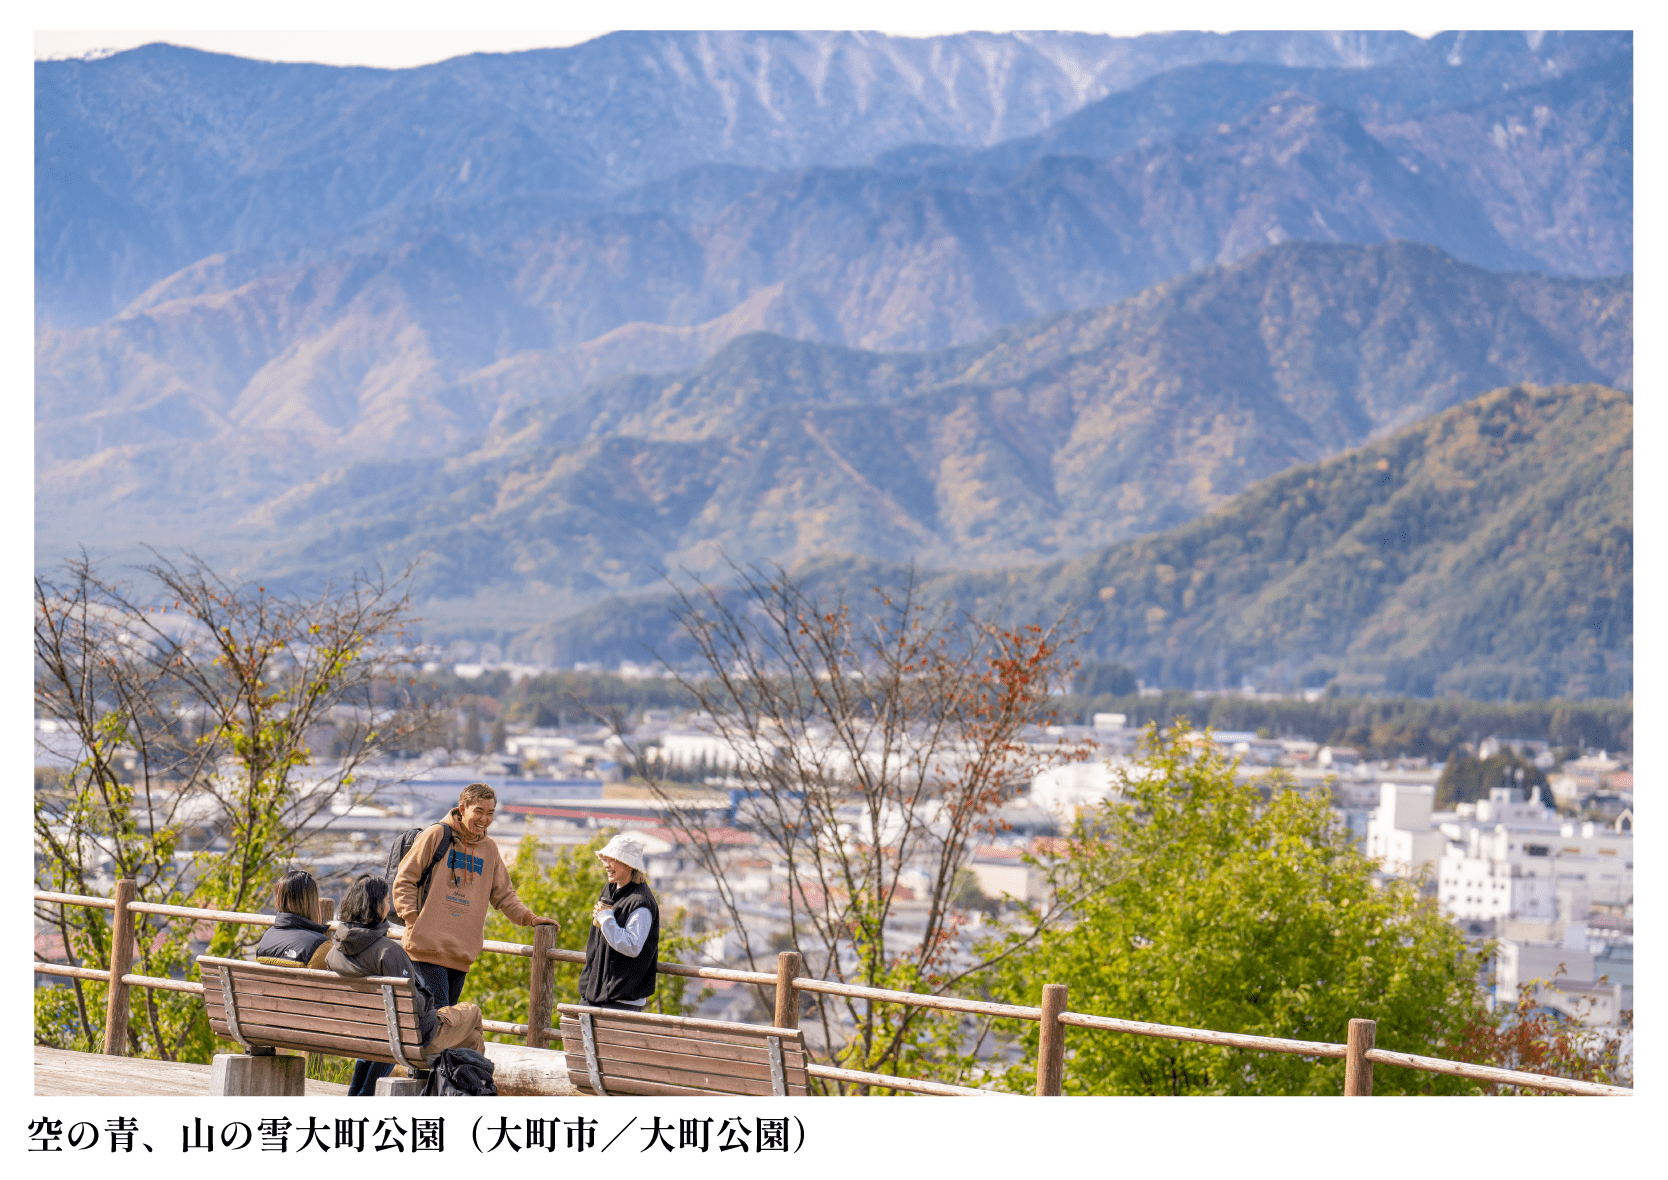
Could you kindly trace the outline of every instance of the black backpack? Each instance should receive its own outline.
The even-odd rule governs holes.
[[[479,1052],[464,1048],[453,1048],[442,1051],[429,1062],[430,1071],[423,1092],[423,1096],[498,1096],[498,1091],[493,1080],[494,1068],[492,1061]]]
[[[427,829],[423,828],[413,828],[397,837],[390,851],[385,868],[385,877],[391,888],[401,863],[412,847]],[[419,913],[425,902],[432,874],[435,867],[445,856],[453,841],[453,832],[450,825],[441,823],[442,835],[432,859],[421,874],[418,882],[419,902],[418,907]]]

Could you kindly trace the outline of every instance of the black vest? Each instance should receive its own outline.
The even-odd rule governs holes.
[[[586,961],[579,979],[579,994],[585,1003],[592,1004],[608,1001],[629,1001],[649,998],[655,990],[659,931],[658,908],[647,884],[632,883],[622,887],[605,885],[600,900],[612,906],[615,922],[624,928],[635,910],[647,909],[651,918],[650,930],[639,953],[634,957],[625,956],[609,946],[596,925],[591,925],[586,946]]]

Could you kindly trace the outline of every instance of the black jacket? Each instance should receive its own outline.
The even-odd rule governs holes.
[[[612,906],[616,923],[624,927],[635,910],[646,907],[651,917],[650,930],[639,953],[634,957],[623,955],[610,947],[595,924],[591,926],[587,940],[586,959],[579,981],[580,997],[588,1004],[610,1001],[629,1001],[648,998],[655,991],[659,932],[658,907],[646,883],[632,883],[622,887],[606,884],[600,900]]]
[[[326,927],[299,915],[285,912],[278,914],[274,925],[268,929],[255,948],[257,961],[271,965],[307,968],[313,956],[330,938]]]
[[[343,923],[333,932],[331,946],[325,958],[325,968],[346,976],[376,976],[403,977],[412,980],[420,1038],[425,1045],[433,1039],[438,1025],[435,998],[430,994],[403,948],[387,936],[388,922],[384,922],[372,927]]]

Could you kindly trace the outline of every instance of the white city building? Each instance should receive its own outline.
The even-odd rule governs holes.
[[[1444,911],[1459,919],[1515,918],[1544,922],[1583,922],[1595,903],[1622,908],[1632,901],[1632,832],[1605,825],[1565,820],[1540,801],[1538,787],[1532,800],[1521,801],[1514,790],[1494,788],[1489,799],[1459,808],[1454,819],[1439,825],[1448,842],[1438,868],[1438,900]]]
[[[1535,922],[1584,921],[1595,903],[1613,909],[1632,903],[1632,825],[1568,821],[1541,801],[1538,788],[1527,802],[1511,788],[1493,788],[1488,799],[1459,805],[1454,812],[1433,812],[1434,787],[1381,784],[1381,801],[1368,823],[1366,851],[1388,873],[1411,877],[1428,865],[1436,870],[1438,902],[1445,912],[1458,919],[1518,919]]]
[[[1433,808],[1435,788],[1429,785],[1404,785],[1383,782],[1380,787],[1380,805],[1369,818],[1366,840],[1366,855],[1377,861],[1385,873],[1401,876],[1413,876],[1426,866],[1435,866],[1445,849],[1447,837],[1435,826]]]
[[[1513,1005],[1524,993],[1532,994],[1536,1003],[1552,1008],[1593,1027],[1616,1027],[1624,1010],[1632,1007],[1631,989],[1620,980],[1610,979],[1601,966],[1605,961],[1594,952],[1603,943],[1590,939],[1585,922],[1573,921],[1568,924],[1562,941],[1502,939],[1496,946],[1495,1003]]]
[[[737,751],[728,739],[715,733],[697,730],[669,731],[661,737],[661,756],[671,765],[693,766],[703,763],[715,769],[732,769],[739,763]]]
[[[1080,811],[1105,802],[1118,794],[1119,783],[1115,770],[1128,764],[1128,759],[1107,759],[1070,763],[1049,768],[1038,773],[1032,780],[1030,788],[1030,801],[1067,821]]]
[[[1520,919],[1547,922],[1557,919],[1556,878],[1547,855],[1548,841],[1557,834],[1561,822],[1555,810],[1542,804],[1537,787],[1533,800],[1523,802],[1513,788],[1492,788],[1488,799],[1462,805],[1438,827],[1444,838],[1444,850],[1438,869],[1438,901],[1443,911],[1459,919]]]

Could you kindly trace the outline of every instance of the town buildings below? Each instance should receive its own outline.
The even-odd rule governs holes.
[[[1514,1004],[1527,989],[1547,1008],[1597,1027],[1616,1027],[1632,1009],[1633,826],[1631,809],[1608,824],[1567,818],[1543,801],[1538,786],[1526,800],[1518,788],[1493,787],[1486,799],[1460,803],[1451,811],[1433,811],[1434,787],[1382,783],[1381,800],[1368,825],[1366,851],[1387,875],[1412,879],[1433,892],[1439,907],[1472,935],[1496,939],[1495,1002]]]

